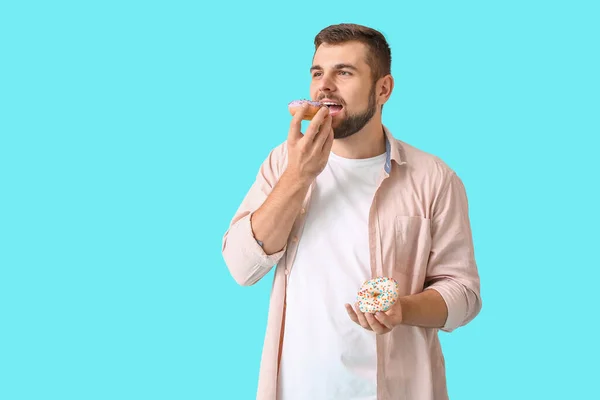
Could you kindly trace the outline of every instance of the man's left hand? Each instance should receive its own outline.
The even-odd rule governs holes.
[[[397,325],[401,323],[401,306],[398,300],[387,312],[378,312],[374,314],[361,312],[357,304],[354,305],[354,309],[349,303],[345,305],[348,314],[350,319],[365,329],[370,330],[378,334],[384,334],[389,332]]]

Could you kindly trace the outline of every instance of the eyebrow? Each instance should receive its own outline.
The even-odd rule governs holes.
[[[350,69],[356,71],[358,71],[358,69],[354,66],[350,64],[340,63],[339,63],[334,66],[334,69],[338,70],[343,69]],[[324,69],[320,66],[318,65],[314,65],[310,68],[310,72],[312,72],[316,70],[320,70]]]

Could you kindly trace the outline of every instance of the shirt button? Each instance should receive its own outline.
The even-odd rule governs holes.
[[[298,242],[298,237],[296,236],[295,235],[292,239],[292,240],[294,243]]]
[[[300,212],[302,214],[304,214],[306,212],[305,208],[302,208]]]
[[[286,267],[285,271],[285,275],[288,275],[289,273],[289,271]]]

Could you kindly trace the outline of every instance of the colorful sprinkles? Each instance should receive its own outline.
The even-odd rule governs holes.
[[[361,287],[357,295],[357,300],[360,311],[364,313],[375,313],[379,311],[386,312],[394,304],[398,297],[398,284],[393,278],[385,277],[378,277],[367,281],[361,286]]]
[[[323,105],[321,103],[317,101],[314,101],[303,99],[299,100],[295,100],[289,103],[288,106],[289,107],[293,107],[302,105],[303,103],[307,103],[314,106],[319,106]]]

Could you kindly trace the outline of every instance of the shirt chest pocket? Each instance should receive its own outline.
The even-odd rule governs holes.
[[[394,223],[394,238],[395,242],[394,251],[394,267],[395,271],[407,275],[424,279],[426,272],[431,246],[431,223],[430,219],[417,216],[396,216]]]

